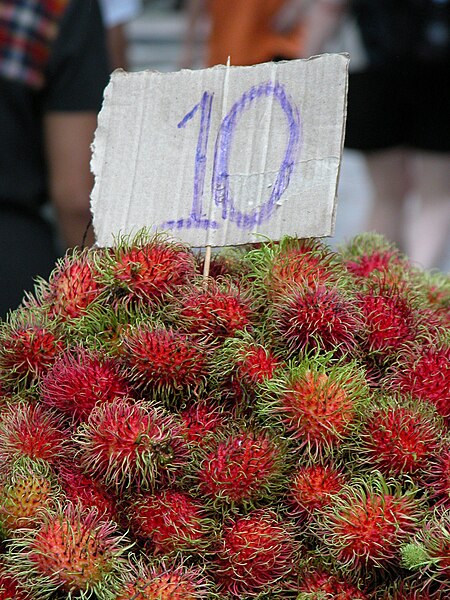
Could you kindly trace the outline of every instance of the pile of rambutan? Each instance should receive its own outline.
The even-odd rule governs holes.
[[[379,234],[361,234],[334,251],[322,241],[288,238],[213,254],[208,277],[202,274],[204,258],[177,240],[143,231],[134,239],[120,239],[113,249],[74,250],[58,263],[48,281],[42,281],[0,325],[0,600],[286,600],[449,600],[450,596],[450,278],[442,273],[422,271]]]

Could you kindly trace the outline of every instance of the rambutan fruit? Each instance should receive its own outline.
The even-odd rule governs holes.
[[[273,304],[268,316],[277,342],[286,347],[292,353],[306,352],[312,350],[324,352],[334,351],[336,354],[343,355],[357,352],[357,337],[363,325],[362,319],[355,300],[342,289],[314,283],[309,286],[292,286],[284,291],[283,295]]]
[[[68,441],[70,437],[70,433],[65,426],[62,417],[56,414],[53,410],[38,404],[15,403],[10,405],[3,411],[0,421],[0,470],[8,469],[16,461],[22,457],[27,457],[37,460],[41,459],[52,465],[58,465],[68,457]]]
[[[118,510],[115,496],[107,491],[100,483],[85,475],[75,462],[70,463],[72,464],[61,465],[58,470],[58,478],[65,495],[69,501],[75,504],[79,504],[87,508],[95,507],[98,511],[99,515],[103,515],[107,518],[117,522],[118,518]]]
[[[292,508],[293,514],[298,518],[303,519],[307,519],[314,516],[318,510],[332,504],[334,496],[339,493],[347,482],[347,478],[344,474],[342,470],[330,463],[314,463],[299,466],[292,475],[290,480],[286,486],[289,490],[288,501]]]
[[[359,293],[357,302],[363,316],[364,326],[359,332],[361,339],[361,345],[364,351],[372,361],[379,365],[383,365],[388,361],[392,361],[395,356],[406,342],[410,342],[416,338],[418,331],[418,317],[410,291],[404,285],[389,285],[383,281],[375,280],[369,283],[363,291]]]
[[[385,476],[400,477],[406,475],[422,483],[432,469],[433,458],[438,455],[442,444],[441,440],[445,432],[442,420],[431,405],[404,396],[399,398],[391,397],[379,398],[376,405],[371,408],[357,440],[355,440],[354,459],[363,466],[380,471]]]
[[[432,471],[427,482],[431,499],[435,503],[438,505],[443,505],[450,509],[450,441],[447,439],[441,450],[435,460]]]
[[[143,401],[131,401],[121,398],[117,398],[108,403],[97,405],[91,412],[88,421],[80,424],[74,438],[78,448],[78,458],[83,471],[106,486],[118,492],[135,488],[145,490],[151,489],[156,483],[171,482],[188,459],[188,450],[179,424],[174,417],[155,404]]]
[[[383,387],[388,393],[397,392],[403,395],[408,395],[433,404],[437,410],[446,420],[450,419],[450,344],[446,342],[423,341],[421,344],[417,343],[405,347],[395,363],[382,382]]]
[[[95,509],[85,510],[78,505],[67,504],[65,508],[58,507],[43,514],[41,525],[38,530],[22,530],[20,537],[15,538],[10,545],[10,550],[6,557],[9,567],[26,590],[36,599],[45,599],[59,591],[67,594],[68,599],[74,598],[86,600],[95,596],[102,597],[102,590],[112,587],[118,573],[124,568],[125,561],[122,555],[129,547],[123,535],[119,533],[116,524],[99,516]]]
[[[268,417],[286,431],[290,440],[301,447],[307,447],[314,453],[321,453],[340,446],[344,439],[353,436],[358,429],[362,414],[370,398],[369,390],[365,378],[365,373],[356,362],[334,362],[330,356],[304,358],[298,366],[293,366],[281,377],[267,381],[257,401],[256,410],[264,422]]]
[[[188,553],[205,551],[210,542],[208,535],[212,525],[201,504],[185,492],[175,489],[160,489],[153,493],[147,493],[135,496],[129,500],[126,512],[131,529],[136,538],[149,542],[154,553],[166,555],[179,552]]]
[[[334,600],[369,600],[369,596],[360,590],[352,583],[341,577],[321,569],[318,569],[305,574],[298,589],[299,593],[296,600],[309,600],[322,598],[324,599],[328,598]]]
[[[57,263],[49,278],[48,282],[42,281],[38,284],[38,296],[40,305],[45,308],[51,317],[60,317],[64,319],[70,319],[77,318],[86,312],[87,307],[98,297],[104,287],[99,280],[99,272],[95,263],[94,254],[99,255],[102,251],[98,249],[94,250],[90,249],[82,250],[74,249],[61,258]]]
[[[53,506],[61,492],[54,473],[46,462],[28,459],[24,457],[15,463],[0,487],[0,530],[8,537],[21,528],[33,528],[42,509]]]
[[[246,249],[238,246],[234,247],[228,246],[212,253],[210,259],[208,271],[208,276],[214,279],[224,277],[228,277],[236,281],[240,281],[248,272],[248,267],[244,261]],[[196,262],[198,266],[197,269],[200,274],[204,273],[205,261],[205,255],[203,252],[195,255]]]
[[[347,269],[357,280],[375,277],[381,277],[386,281],[393,283],[397,283],[410,271],[410,266],[407,259],[392,242],[388,241],[383,235],[372,232],[365,232],[355,236],[349,241],[343,244],[339,245],[338,249],[342,258],[343,262]]]
[[[270,591],[273,595],[289,586],[289,577],[295,569],[297,549],[292,530],[288,522],[282,522],[278,516],[273,511],[260,509],[252,512],[246,516],[237,518],[224,526],[222,536],[219,542],[217,555],[211,568],[222,590],[238,597],[256,596],[260,593]]]
[[[169,393],[184,392],[201,388],[205,381],[207,372],[207,353],[203,346],[198,343],[197,339],[189,335],[161,325],[153,326],[146,324],[142,324],[127,330],[122,339],[122,356],[132,371],[132,377],[141,385],[154,393]]]
[[[273,300],[281,296],[294,285],[307,287],[326,283],[330,284],[335,283],[346,275],[341,263],[339,255],[333,252],[318,239],[300,239],[285,237],[279,242],[270,242],[248,252],[244,259],[250,269],[249,275],[257,292],[263,296],[267,296]]]
[[[417,491],[413,487],[404,492],[396,480],[386,480],[375,471],[371,479],[358,481],[356,477],[335,496],[331,505],[324,508],[311,530],[312,535],[317,535],[324,555],[328,554],[333,561],[345,568],[347,573],[366,575],[377,570],[398,569],[400,560],[400,548],[419,528],[424,511],[421,501],[415,497]]]
[[[432,311],[444,327],[450,327],[450,278],[448,274],[434,271],[418,271],[414,280],[421,302],[427,308]]]
[[[233,336],[236,332],[250,329],[255,318],[255,312],[252,306],[252,300],[249,290],[237,285],[230,280],[224,279],[215,280],[210,278],[206,280],[202,279],[182,287],[176,291],[176,296],[172,302],[173,306],[174,320],[179,328],[189,333],[201,335],[216,343],[226,337]]]
[[[132,303],[146,303],[155,304],[163,300],[168,293],[176,290],[178,286],[186,283],[195,273],[195,262],[194,257],[187,247],[180,242],[173,241],[161,235],[151,237],[143,230],[133,239],[123,239],[106,256],[106,263],[103,267],[102,279],[108,287],[113,302]]]
[[[424,589],[420,582],[414,581],[410,582],[402,580],[395,582],[390,585],[388,584],[385,589],[379,590],[376,597],[380,600],[433,600],[428,591]],[[438,596],[434,595],[434,600],[446,600],[440,596]]]
[[[409,543],[405,543],[401,548],[402,566],[413,572],[422,584],[423,589],[428,590],[431,596],[437,598],[446,597],[450,588],[450,510],[437,511],[429,516],[423,527]]]
[[[220,408],[210,400],[205,399],[194,403],[181,411],[180,414],[181,430],[186,441],[193,447],[203,447],[212,441],[218,433],[224,429],[228,418]]]
[[[286,459],[286,454],[281,442],[276,440],[267,433],[261,433],[248,430],[230,434],[217,442],[215,446],[210,446],[201,458],[196,473],[200,493],[213,501],[214,505],[230,504],[235,505],[254,503],[262,497],[273,497],[284,479],[283,473]]]
[[[9,314],[7,321],[0,324],[0,381],[6,390],[15,390],[32,387],[52,364],[58,355],[63,350],[64,344],[61,336],[52,325],[43,318],[25,309],[21,309]]]
[[[97,403],[107,403],[118,397],[127,397],[130,393],[130,385],[117,360],[110,358],[106,358],[95,352],[89,351],[81,347],[76,347],[60,355],[48,372],[43,376],[40,387],[41,399],[44,404],[58,409],[76,422],[87,419],[91,411]]]
[[[201,570],[195,567],[187,567],[183,565],[172,565],[161,562],[152,564],[141,563],[131,563],[122,580],[119,593],[114,600],[196,600],[215,598],[211,591],[211,584],[204,577]]]
[[[7,567],[0,561],[0,600],[30,600],[30,597],[20,585],[16,578],[12,575]]]

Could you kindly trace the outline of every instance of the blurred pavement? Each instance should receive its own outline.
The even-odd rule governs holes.
[[[171,3],[166,0],[153,0],[146,3],[144,12],[140,17],[128,26],[128,31],[130,43],[130,62],[132,70],[152,69],[164,72],[177,70],[184,29],[184,19],[183,14],[169,9]],[[342,242],[365,230],[365,219],[370,206],[371,189],[367,179],[363,162],[358,152],[345,150],[342,162],[339,185],[335,233],[333,237],[326,240],[333,247]],[[450,241],[446,259],[441,268],[446,271],[450,272]]]

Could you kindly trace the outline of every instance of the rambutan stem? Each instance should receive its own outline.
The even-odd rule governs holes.
[[[205,248],[205,254],[203,270],[203,288],[206,290],[208,286],[207,284],[207,280],[209,275],[211,259],[211,245],[206,245]]]

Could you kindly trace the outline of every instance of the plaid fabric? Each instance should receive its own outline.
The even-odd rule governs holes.
[[[57,35],[60,18],[70,0],[0,0],[0,76],[18,81],[36,89],[41,88],[45,82],[45,70],[49,57],[52,44]]]

